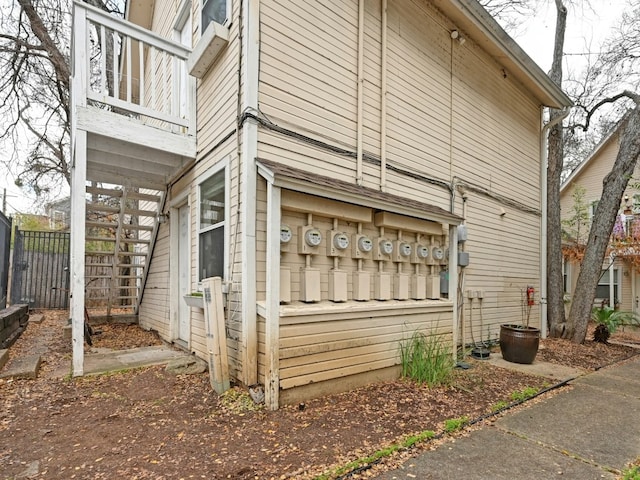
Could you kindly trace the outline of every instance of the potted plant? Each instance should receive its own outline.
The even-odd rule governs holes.
[[[184,299],[188,306],[195,308],[204,308],[204,300],[202,292],[192,292],[191,294],[187,294],[183,296]]]
[[[533,287],[527,287],[523,295],[522,310],[522,324],[503,324],[500,328],[500,347],[502,356],[506,361],[523,364],[532,364],[538,351],[540,336],[540,330],[529,325],[531,309],[534,304],[534,291]]]

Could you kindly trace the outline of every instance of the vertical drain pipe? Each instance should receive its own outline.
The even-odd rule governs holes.
[[[380,100],[381,108],[380,157],[380,191],[386,192],[386,173],[387,151],[387,60],[387,47],[388,43],[387,36],[387,0],[382,0],[381,21],[381,96]]]
[[[356,170],[356,182],[359,186],[363,184],[363,114],[364,92],[364,32],[365,0],[359,0],[358,29],[357,75],[357,147]]]

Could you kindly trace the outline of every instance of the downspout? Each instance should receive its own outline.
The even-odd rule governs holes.
[[[365,0],[359,0],[358,27],[358,41],[357,64],[357,140],[356,177],[356,183],[361,186],[363,182],[363,114],[364,92],[364,26]]]
[[[381,118],[380,161],[380,191],[386,192],[386,172],[387,150],[387,59],[387,26],[388,22],[387,9],[387,0],[382,0],[381,15],[381,96],[380,100],[381,106]]]
[[[242,127],[241,177],[243,185],[241,199],[242,251],[241,255],[242,287],[241,295],[242,309],[242,372],[245,385],[257,384],[257,347],[256,302],[256,279],[254,274],[256,266],[256,205],[257,173],[256,163],[258,135],[258,124],[253,118],[247,118]],[[246,67],[243,72],[243,112],[258,110],[259,37],[259,0],[243,0],[241,7],[246,21],[246,27],[241,46]]]
[[[570,112],[570,108],[568,107],[563,110],[561,115],[550,122],[543,126],[541,133],[540,166],[541,171],[540,175],[541,181],[541,212],[542,216],[541,221],[540,252],[541,252],[540,265],[541,274],[540,289],[541,319],[541,337],[546,339],[547,333],[547,253],[548,249],[547,242],[547,228],[548,220],[547,213],[548,195],[547,184],[548,142],[548,130],[565,119]],[[543,115],[543,111],[541,111],[541,118]]]

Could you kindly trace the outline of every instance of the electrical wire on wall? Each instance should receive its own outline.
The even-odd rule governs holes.
[[[452,194],[454,188],[463,187],[468,190],[490,198],[510,207],[532,215],[541,216],[541,211],[503,195],[499,194],[459,177],[454,177],[453,183],[396,165],[394,162],[387,160],[387,170],[397,173],[407,178],[438,187]],[[349,158],[356,159],[357,151],[339,146],[303,134],[276,124],[260,111],[250,110],[243,112],[241,119],[242,124],[249,119],[256,121],[259,125],[269,130],[323,150]],[[375,155],[364,152],[363,161],[376,166],[380,166],[380,159]]]

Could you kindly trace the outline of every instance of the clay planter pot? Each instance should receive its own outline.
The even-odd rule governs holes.
[[[500,347],[502,356],[506,361],[523,364],[529,364],[533,363],[539,347],[540,331],[538,328],[512,324],[505,324],[500,326]]]

